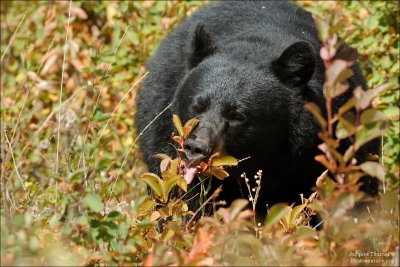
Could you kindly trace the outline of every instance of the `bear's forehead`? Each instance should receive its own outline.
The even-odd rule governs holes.
[[[255,67],[241,66],[240,64],[232,63],[231,64],[219,65],[214,65],[204,69],[203,71],[199,73],[199,78],[200,85],[210,86],[217,88],[232,88],[230,89],[239,88],[245,86],[250,86],[259,82],[268,80],[268,74],[257,70]]]
[[[260,93],[259,90],[267,90],[271,86],[276,86],[277,79],[268,75],[264,73],[259,74],[252,72],[246,72],[241,70],[234,67],[224,68],[226,69],[215,70],[211,70],[204,73],[200,78],[197,84],[199,90],[204,92],[207,94],[212,94],[216,96],[224,95],[225,96],[230,96],[234,97],[243,93],[248,94],[252,92],[256,94]]]

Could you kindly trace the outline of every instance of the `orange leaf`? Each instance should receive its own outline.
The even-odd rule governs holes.
[[[325,155],[321,155],[323,154],[319,155],[316,155],[314,159],[319,162],[324,166],[331,171],[335,171],[332,169],[334,168],[329,162]]]
[[[208,172],[212,175],[221,180],[222,180],[229,176],[229,175],[223,168],[219,167],[220,168],[216,167],[212,167]]]
[[[189,258],[192,259],[201,256],[203,257],[208,255],[208,251],[212,244],[214,235],[211,233],[207,233],[201,228],[199,228],[197,234],[196,239],[189,254]]]
[[[184,142],[184,141],[182,137],[180,136],[172,136],[172,139],[176,142],[180,144],[182,147]]]
[[[202,161],[198,167],[199,168],[201,172],[205,172],[209,167],[207,163],[203,162]]]
[[[144,260],[142,266],[154,266],[154,255],[152,254],[148,255]]]

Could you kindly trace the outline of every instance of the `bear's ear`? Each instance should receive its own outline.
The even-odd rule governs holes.
[[[286,48],[279,58],[272,62],[271,67],[273,71],[280,81],[286,84],[294,86],[301,86],[307,84],[314,72],[316,61],[316,55],[313,47],[307,42],[301,41],[293,44]]]
[[[188,45],[188,62],[189,68],[193,68],[206,58],[215,52],[216,48],[212,35],[207,31],[204,24],[198,23],[194,28],[194,29],[191,33],[190,41]]]

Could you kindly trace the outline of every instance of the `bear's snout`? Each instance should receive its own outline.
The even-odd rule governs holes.
[[[184,145],[184,155],[187,159],[190,166],[195,166],[202,161],[206,161],[213,153],[222,152],[218,150],[223,146],[221,137],[225,128],[226,123],[218,116],[211,116],[211,114],[204,114],[199,117],[200,122],[196,129],[190,135],[189,139],[187,139]]]
[[[185,155],[190,163],[193,162],[193,165],[198,163],[204,159],[210,154],[211,150],[210,143],[206,140],[196,137],[197,138],[188,139],[185,144],[184,147],[185,151]]]

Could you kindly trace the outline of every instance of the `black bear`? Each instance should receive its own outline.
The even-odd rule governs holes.
[[[171,107],[149,126],[140,139],[140,146],[150,171],[159,172],[159,159],[153,157],[155,153],[177,154],[170,137],[173,131],[172,114],[178,114],[182,123],[195,116],[201,121],[184,146],[189,160],[196,158],[205,159],[217,151],[239,158],[251,157],[230,170],[231,175],[222,182],[214,179],[214,186],[223,183],[221,198],[229,203],[237,198],[248,198],[248,191],[239,175],[244,171],[250,178],[259,170],[264,170],[257,210],[259,217],[265,214],[267,206],[279,202],[291,203],[300,200],[299,193],[309,193],[317,178],[325,169],[313,159],[320,152],[317,147],[321,142],[317,135],[320,129],[312,114],[304,109],[304,103],[315,102],[323,109],[325,101],[322,93],[325,71],[323,63],[318,55],[322,45],[311,15],[296,5],[285,1],[260,1],[214,3],[196,12],[168,35],[148,64],[148,73],[137,99],[136,125],[139,133],[163,110],[171,103]],[[365,81],[357,63],[353,67],[354,75],[349,81],[351,89],[334,103],[337,108],[352,94],[351,90],[358,85],[365,87]],[[195,198],[189,205],[192,210],[199,206]],[[188,187],[196,185],[196,179]]]

